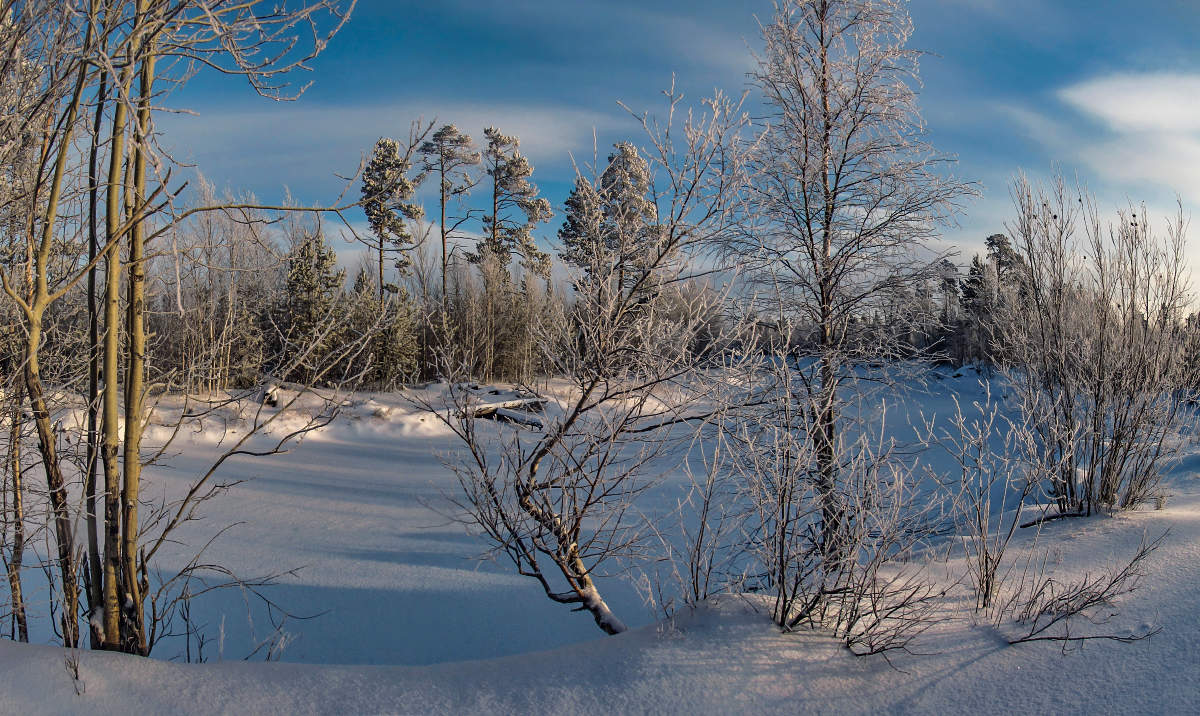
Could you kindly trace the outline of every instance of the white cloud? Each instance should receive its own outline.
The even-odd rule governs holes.
[[[1195,135],[1136,133],[1082,145],[1077,152],[1081,161],[1106,179],[1133,194],[1145,194],[1145,184],[1152,184],[1165,191],[1174,191],[1192,202],[1200,203],[1200,138]]]
[[[1153,132],[1186,133],[1200,132],[1200,74],[1152,73],[1148,74],[1119,74],[1096,78],[1060,90],[1059,97],[1075,109],[1096,119],[1118,132]]]
[[[1041,112],[1021,105],[1005,104],[997,104],[996,109],[1014,123],[1029,138],[1048,148],[1068,146],[1074,142],[1075,138],[1072,129],[1059,120]]]
[[[1177,194],[1193,205],[1200,205],[1200,74],[1158,73],[1137,74],[1121,73],[1093,78],[1061,89],[1055,95],[1079,117],[1056,113],[1052,107],[1005,106],[1000,109],[1049,155],[1048,159],[1070,173],[1078,168],[1097,181],[1105,194],[1135,201],[1145,200],[1164,205]]]

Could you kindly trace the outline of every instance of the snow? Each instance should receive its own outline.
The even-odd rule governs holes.
[[[448,429],[395,394],[352,395],[340,418],[283,455],[233,460],[222,476],[249,479],[205,507],[206,520],[189,525],[184,536],[191,546],[171,546],[165,568],[179,567],[203,541],[224,526],[240,522],[213,545],[206,556],[247,577],[300,568],[267,594],[305,619],[284,624],[294,640],[282,651],[283,664],[240,661],[272,628],[257,607],[251,631],[241,593],[219,592],[195,604],[212,637],[205,665],[167,661],[183,652],[179,641],[163,643],[157,660],[0,641],[0,713],[127,713],[133,711],[184,713],[540,713],[563,712],[970,713],[1200,712],[1200,448],[1192,446],[1165,486],[1171,497],[1164,509],[1045,524],[1042,533],[1056,574],[1069,579],[1130,557],[1144,536],[1171,535],[1150,558],[1143,588],[1112,606],[1110,624],[1079,628],[1125,635],[1162,626],[1161,634],[1133,644],[1094,641],[1065,652],[1056,643],[1009,646],[995,629],[972,618],[970,594],[961,586],[951,588],[934,627],[908,652],[860,659],[823,635],[779,633],[756,595],[728,595],[666,623],[657,622],[629,585],[615,576],[598,582],[606,601],[632,631],[605,638],[589,617],[548,601],[534,581],[511,574],[504,564],[475,560],[487,546],[446,515],[457,483],[442,463],[458,449]],[[165,494],[175,494],[230,441],[217,420],[210,420],[204,430],[188,433],[167,466],[150,468],[146,476]],[[974,374],[936,381],[906,409],[945,414],[955,393],[967,404],[980,396]],[[960,561],[933,564],[933,573],[957,580],[966,573]],[[1020,530],[1010,549],[1016,558],[1029,548],[1032,530]],[[48,642],[49,617],[34,613],[35,641]],[[669,480],[646,510],[673,504]],[[488,422],[488,430],[530,429]],[[79,683],[70,675],[77,658]]]

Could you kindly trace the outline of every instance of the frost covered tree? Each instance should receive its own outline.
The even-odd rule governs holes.
[[[725,248],[746,270],[766,315],[775,316],[785,336],[808,335],[812,339],[788,341],[786,383],[776,383],[787,397],[782,411],[762,420],[787,419],[807,442],[805,471],[812,488],[793,492],[798,498],[815,500],[814,523],[796,522],[793,527],[813,530],[818,569],[810,571],[801,559],[772,586],[785,591],[794,580],[815,580],[816,603],[788,602],[774,617],[785,626],[801,623],[826,603],[823,598],[847,586],[836,582],[850,575],[836,566],[853,560],[866,484],[851,466],[866,462],[853,452],[867,448],[847,438],[845,407],[855,394],[854,371],[859,360],[894,357],[901,350],[894,331],[883,331],[875,342],[854,341],[853,327],[902,289],[910,291],[931,274],[931,261],[922,258],[922,247],[972,187],[940,173],[949,160],[929,146],[916,101],[918,51],[906,47],[913,28],[902,0],[781,0],[771,21],[762,26],[764,46],[750,80],[763,99],[768,129],[754,154],[748,199],[749,229]]]
[[[183,186],[172,179],[170,157],[158,148],[155,123],[165,85],[186,80],[197,67],[210,67],[246,80],[255,91],[267,97],[288,97],[288,74],[306,67],[346,19],[346,8],[338,0],[311,0],[271,9],[234,0],[35,0],[4,4],[4,45],[22,52],[4,52],[2,82],[12,87],[14,62],[27,61],[39,76],[27,89],[41,113],[27,112],[20,122],[37,122],[35,186],[7,205],[20,213],[26,261],[22,272],[0,271],[5,297],[17,309],[25,342],[21,359],[23,389],[49,497],[48,521],[55,555],[46,574],[63,644],[80,645],[79,620],[86,610],[94,647],[148,654],[160,623],[148,585],[161,574],[149,565],[157,547],[178,522],[143,520],[142,447],[152,369],[147,270],[159,249],[154,243],[187,217],[216,207],[178,210],[173,202]],[[88,387],[88,428],[77,442],[59,440],[51,418],[61,398],[45,386],[70,383],[71,363],[47,364],[58,328],[52,319],[77,299],[86,279],[88,347],[75,352],[91,364],[81,368]],[[86,444],[80,513],[75,509],[69,483],[72,444]],[[22,142],[21,133],[6,128],[5,139]],[[142,530],[148,525],[166,530],[150,537]],[[312,32],[309,44],[296,32]]]
[[[491,179],[491,210],[483,216],[482,221],[485,237],[478,249],[470,258],[473,263],[480,263],[485,251],[496,257],[502,267],[507,268],[514,252],[520,256],[525,270],[542,277],[549,277],[549,256],[538,247],[531,233],[537,225],[549,221],[553,214],[549,201],[538,196],[538,188],[530,180],[533,170],[527,159],[518,152],[519,141],[517,137],[504,135],[496,128],[489,127],[483,130],[488,143],[482,154],[487,176]]]
[[[419,149],[423,171],[436,177],[438,183],[439,229],[441,244],[442,305],[444,311],[447,303],[448,244],[456,231],[469,220],[471,212],[467,211],[463,216],[452,219],[447,215],[450,202],[463,199],[480,180],[473,170],[481,161],[481,156],[475,147],[473,139],[451,124],[440,127]]]
[[[413,234],[412,225],[424,217],[424,208],[412,201],[418,187],[425,177],[424,173],[412,174],[415,154],[432,129],[432,123],[423,125],[419,121],[412,124],[407,143],[402,146],[397,140],[385,137],[378,140],[372,154],[363,171],[361,191],[363,209],[374,238],[373,248],[377,251],[377,283],[380,309],[384,307],[385,293],[397,288],[384,283],[385,252],[395,254],[395,268],[402,276],[411,268],[412,262],[409,253],[421,239]]]
[[[282,275],[276,237],[269,227],[272,217],[256,210],[202,212],[173,227],[168,235],[173,251],[151,257],[147,267],[147,282],[159,288],[148,296],[148,329],[155,338],[151,346],[151,363],[158,366],[183,367],[172,384],[185,390],[212,393],[230,388],[245,389],[259,384],[264,369],[268,348],[263,322],[264,312],[270,310]],[[212,186],[202,180],[192,206],[211,206],[238,203],[233,195],[216,196]],[[243,197],[243,203],[256,203],[253,197]]]
[[[601,196],[593,182],[583,175],[578,175],[565,203],[563,224],[558,233],[560,245],[559,256],[566,264],[588,273],[598,269],[601,262],[608,262],[610,252],[603,239],[602,228],[604,216]]]
[[[648,163],[631,143],[623,142],[615,145],[600,176],[594,182],[580,176],[566,203],[565,223],[558,233],[561,244],[560,256],[564,262],[587,273],[607,271],[609,266],[619,266],[615,290],[622,293],[628,285],[637,281],[639,273],[645,272],[662,239],[658,225],[657,208],[651,196],[650,176]]]
[[[279,330],[283,343],[280,353],[280,365],[291,366],[292,374],[278,376],[285,380],[309,381],[313,378],[316,366],[322,362],[326,352],[332,349],[337,336],[328,329],[330,319],[344,310],[341,300],[345,277],[344,271],[337,268],[336,253],[327,245],[321,232],[317,229],[301,235],[286,258],[285,290],[277,309]]]
[[[490,127],[485,130],[487,145],[483,153],[483,163],[490,182],[490,206],[482,218],[483,238],[477,243],[476,250],[467,256],[468,261],[477,266],[483,284],[481,293],[482,337],[485,348],[482,378],[489,379],[495,375],[513,338],[520,332],[529,330],[529,325],[513,325],[517,296],[510,271],[513,254],[519,255],[525,273],[549,279],[550,256],[538,247],[531,231],[538,225],[553,216],[548,200],[538,196],[538,189],[530,180],[533,169],[526,158],[518,152],[519,140]]]
[[[1162,228],[1156,228],[1144,206],[1131,207],[1106,222],[1090,195],[1067,187],[1061,176],[1040,187],[1020,176],[1012,187],[1015,217],[1011,225],[1025,301],[1000,305],[996,317],[1000,349],[1012,361],[1006,376],[1022,417],[1036,434],[1037,466],[1049,477],[1043,487],[1063,516],[1133,508],[1153,498],[1163,473],[1177,457],[1182,436],[1194,429],[1195,419],[1189,406],[1196,381],[1195,366],[1186,361],[1186,318],[1191,301],[1184,255],[1187,221],[1181,208]]]
[[[640,537],[633,500],[653,483],[653,462],[682,435],[670,429],[705,418],[700,403],[710,395],[705,373],[690,348],[709,327],[702,311],[689,311],[685,320],[673,319],[660,283],[685,281],[692,269],[687,259],[730,228],[743,177],[738,137],[748,120],[736,104],[719,95],[683,122],[673,114],[679,96],[671,94],[671,119],[661,128],[644,119],[650,156],[665,188],[656,196],[646,196],[653,170],[647,163],[576,182],[589,197],[603,197],[594,187],[607,187],[636,207],[637,218],[611,210],[606,218],[602,200],[566,217],[572,238],[574,305],[545,321],[530,348],[536,362],[567,383],[534,431],[483,420],[477,414],[479,396],[455,381],[470,361],[455,353],[441,363],[450,377],[450,405],[432,406],[465,444],[469,455],[454,465],[462,490],[460,519],[487,537],[495,554],[509,561],[518,573],[536,581],[548,599],[587,612],[605,634],[621,633],[626,627],[604,599],[603,582],[607,565],[636,552]],[[659,240],[646,244],[648,206],[661,206]],[[632,146],[615,156],[638,157]],[[623,182],[634,195],[615,189]]]
[[[1008,359],[999,348],[1005,341],[998,320],[1001,313],[1019,311],[1026,301],[1028,268],[1025,258],[1015,249],[1005,234],[992,234],[985,240],[986,256],[974,255],[962,287],[963,303],[966,310],[965,339],[969,359],[984,361],[991,365],[1006,363]]]
[[[351,292],[344,298],[346,315],[343,330],[338,336],[339,343],[348,344],[364,341],[369,348],[351,357],[340,374],[353,376],[362,383],[381,390],[389,389],[415,373],[417,350],[414,311],[407,293],[403,288],[397,289],[381,309],[372,297],[376,287],[367,266],[362,266],[356,276]]]

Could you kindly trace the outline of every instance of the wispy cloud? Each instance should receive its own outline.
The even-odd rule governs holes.
[[[410,122],[422,117],[442,123],[454,123],[480,140],[484,126],[495,126],[520,138],[522,150],[536,166],[569,166],[571,153],[591,155],[594,130],[602,134],[633,125],[617,106],[608,114],[550,105],[479,105],[429,101],[425,105],[395,104],[343,106],[266,105],[251,109],[229,108],[207,111],[201,116],[171,116],[160,123],[166,146],[187,149],[179,159],[197,164],[202,169],[217,167],[211,178],[219,185],[229,183],[236,187],[252,187],[261,191],[278,191],[283,185],[315,187],[328,192],[341,184],[336,175],[352,175],[379,136],[407,136]]]
[[[1046,152],[1048,161],[1062,164],[1065,171],[1080,169],[1113,194],[1137,201],[1166,204],[1165,197],[1177,194],[1190,203],[1200,205],[1200,74],[1162,73],[1133,74],[1121,73],[1096,77],[1058,89],[1052,96],[1061,106],[1004,105],[1001,110]]]

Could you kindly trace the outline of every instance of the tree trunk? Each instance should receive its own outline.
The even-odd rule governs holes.
[[[87,297],[89,328],[87,430],[87,443],[84,482],[84,488],[88,543],[88,581],[87,588],[89,615],[94,615],[103,605],[103,586],[96,506],[96,471],[99,459],[99,390],[100,368],[99,337],[99,317],[97,301],[97,267],[93,266],[88,272],[87,285]],[[89,261],[95,261],[98,251],[99,180],[98,167],[99,141],[107,92],[107,74],[101,74],[89,159]],[[90,620],[91,627],[91,646],[98,649],[103,641],[96,621]]]
[[[597,626],[607,634],[614,635],[624,632],[628,629],[620,619],[614,615],[596,588],[584,564],[577,554],[573,554],[570,562],[572,570],[576,572],[575,579],[577,583],[576,591],[583,600],[582,605],[592,616]]]
[[[30,300],[24,307],[27,333],[24,380],[36,429],[55,527],[62,597],[60,604],[62,637],[65,646],[74,647],[78,645],[79,594],[74,549],[73,522],[54,434],[40,376],[39,354],[45,311],[50,302],[48,275],[55,230],[72,136],[77,119],[87,72],[87,66],[79,68],[70,102],[63,117],[65,130],[59,139],[36,251],[31,257]],[[84,48],[91,48],[94,13],[89,16]]]
[[[125,637],[125,650],[144,655],[148,654],[142,585],[139,580],[138,548],[140,535],[138,509],[141,467],[140,449],[143,427],[146,336],[145,331],[145,303],[144,220],[139,216],[144,209],[146,193],[146,158],[149,140],[150,106],[155,70],[154,38],[146,41],[146,50],[141,66],[140,93],[133,151],[133,210],[138,217],[132,225],[129,235],[129,262],[126,336],[128,347],[125,389],[125,427],[123,463],[124,468],[121,560],[130,622],[129,632]],[[138,16],[145,13],[145,0],[138,0]]]
[[[8,575],[13,623],[16,631],[16,638],[22,642],[28,642],[28,632],[21,577],[20,573],[23,565],[23,554],[25,545],[23,487],[20,457],[20,447],[22,416],[21,408],[24,395],[23,385],[18,382],[13,403],[11,424],[9,438],[9,460],[12,477],[12,508],[13,532],[11,557],[6,564]]]
[[[816,451],[822,521],[822,540],[826,559],[841,560],[840,537],[842,517],[836,494],[838,476],[837,453],[837,370],[835,354],[841,346],[835,323],[834,286],[837,280],[832,262],[832,233],[838,199],[830,175],[832,168],[832,123],[830,96],[832,91],[827,43],[831,40],[827,29],[828,6],[822,1],[817,11],[821,32],[820,69],[821,73],[819,89],[823,118],[821,185],[823,204],[821,253],[818,258],[818,272],[821,355],[819,365],[819,385],[817,394]]]
[[[447,277],[448,256],[447,251],[446,206],[447,199],[446,192],[446,170],[444,157],[440,161],[440,199],[439,203],[440,211],[440,231],[442,254],[441,259],[442,303],[443,323],[448,308]]]
[[[65,481],[57,453],[55,436],[40,378],[37,348],[41,339],[41,314],[36,312],[28,338],[25,383],[38,437],[39,447],[46,476],[51,508],[54,518],[59,568],[62,582],[61,623],[64,646],[73,647],[78,646],[78,629],[79,597],[75,563],[73,527]]]
[[[124,202],[124,184],[122,180],[122,166],[125,156],[126,106],[122,100],[114,105],[106,199],[106,237],[109,248],[106,260],[104,309],[102,421],[101,449],[105,487],[103,579],[103,624],[102,647],[109,650],[120,650],[121,640],[120,601],[122,568],[121,553],[120,468],[118,452],[120,442],[119,405],[120,276],[121,270],[118,240]],[[122,71],[120,96],[127,95],[132,83],[132,66],[128,63]]]

